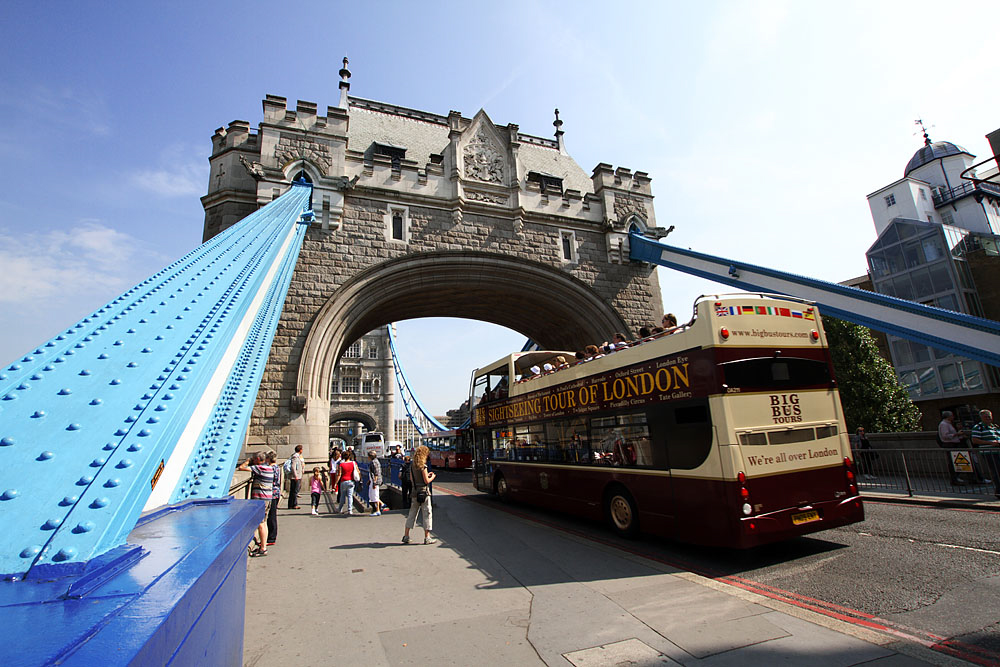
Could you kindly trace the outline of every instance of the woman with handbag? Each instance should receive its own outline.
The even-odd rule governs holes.
[[[355,482],[360,481],[360,473],[354,457],[354,450],[348,449],[343,453],[343,458],[338,466],[336,479],[334,486],[338,486],[344,500],[341,507],[341,512],[350,515],[353,513],[353,495]],[[346,503],[346,511],[343,511],[343,507]]]
[[[410,532],[415,522],[418,510],[422,512],[422,521],[424,529],[424,544],[433,544],[436,540],[429,534],[432,528],[431,485],[436,476],[434,472],[427,471],[427,458],[429,454],[428,446],[421,445],[416,449],[411,466],[412,490],[412,501],[406,522],[404,535],[401,541],[405,544],[410,542]]]

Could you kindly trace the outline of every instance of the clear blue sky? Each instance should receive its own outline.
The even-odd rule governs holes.
[[[615,14],[608,3],[301,2],[297,3],[40,3],[8,0],[0,6],[0,175],[0,361],[12,360],[200,243],[211,133],[236,118],[258,124],[265,93],[335,105],[341,57],[351,57],[352,94],[442,114],[454,109],[470,117],[483,107],[497,124],[516,123],[527,133],[551,137],[552,108],[560,108],[568,151],[588,173],[600,161],[651,174],[658,223],[677,226],[670,243],[838,282],[865,272],[864,253],[875,237],[865,195],[901,177],[904,165],[922,143],[912,120],[924,117],[933,139],[953,141],[982,158],[989,152],[983,135],[1000,127],[1000,91],[993,81],[1000,3],[842,2],[638,2]],[[399,325],[405,366],[426,406],[437,414],[459,404],[467,391],[469,370],[520,346],[523,336],[483,325],[434,320]],[[695,296],[720,288],[679,274],[660,272],[665,309],[686,315]],[[444,329],[450,342],[445,374],[436,344]]]

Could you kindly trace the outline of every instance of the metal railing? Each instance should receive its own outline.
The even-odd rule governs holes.
[[[941,206],[962,197],[974,194],[978,191],[985,192],[996,195],[1000,195],[1000,185],[986,181],[979,180],[975,182],[967,182],[951,188],[943,188],[934,194],[932,198],[935,206]]]
[[[920,448],[906,449],[888,449],[852,449],[852,456],[857,468],[858,485],[861,491],[879,491],[902,492],[910,496],[924,494],[940,494],[970,496],[994,495],[994,484],[1000,451],[979,450],[967,448],[956,450]],[[958,455],[957,467],[952,462],[954,453]],[[995,463],[990,464],[990,456]]]

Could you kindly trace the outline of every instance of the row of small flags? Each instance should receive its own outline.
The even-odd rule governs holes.
[[[795,318],[809,320],[814,320],[814,314],[811,308],[805,311],[793,310],[789,308],[765,306],[723,306],[717,305],[715,309],[716,316],[739,315],[770,315]]]

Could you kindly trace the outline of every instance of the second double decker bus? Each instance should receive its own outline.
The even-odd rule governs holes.
[[[777,295],[741,294],[699,297],[692,320],[674,332],[538,377],[528,370],[574,357],[569,352],[539,351],[512,354],[474,372],[470,393],[476,487],[505,497],[589,517],[607,519],[616,531],[630,536],[640,530],[698,544],[744,548],[860,521],[864,518],[842,412],[820,316],[812,303]]]
[[[428,459],[432,467],[447,469],[469,469],[472,464],[472,457],[465,429],[451,429],[442,431],[429,431],[420,436],[421,444],[428,446],[430,450]]]

